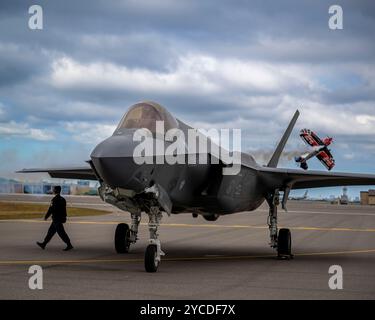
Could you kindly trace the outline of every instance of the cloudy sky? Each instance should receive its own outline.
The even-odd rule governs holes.
[[[89,157],[90,152],[97,142],[110,135],[129,105],[144,99],[158,101],[183,121],[200,128],[242,128],[242,148],[252,152],[260,162],[265,162],[297,107],[302,112],[293,136],[288,145],[289,155],[305,147],[298,137],[298,129],[305,127],[313,129],[321,136],[332,135],[335,140],[332,150],[336,158],[336,171],[375,172],[375,2],[360,0],[353,1],[325,0],[240,1],[194,0],[184,1],[168,0],[38,1],[0,0],[0,176],[12,176],[15,170],[20,168],[80,164]],[[340,4],[343,9],[344,30],[330,30],[328,26],[329,15],[328,10],[331,4]],[[43,7],[44,30],[28,29],[29,8],[33,3]],[[287,156],[283,159],[283,166],[296,167],[291,158]],[[316,159],[310,162],[312,168],[323,169]]]

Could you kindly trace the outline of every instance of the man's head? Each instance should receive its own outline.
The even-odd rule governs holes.
[[[56,195],[61,193],[61,186],[54,186],[53,189],[53,193]]]

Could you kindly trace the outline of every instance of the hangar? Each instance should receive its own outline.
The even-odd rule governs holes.
[[[373,189],[371,189],[367,191],[361,191],[360,194],[360,201],[361,205],[375,205],[375,190]]]

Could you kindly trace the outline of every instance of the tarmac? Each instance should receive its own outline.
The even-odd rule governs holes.
[[[265,204],[255,211],[222,216],[215,222],[207,222],[202,217],[194,218],[189,214],[164,216],[159,233],[165,255],[156,273],[145,273],[144,268],[144,252],[148,242],[147,215],[143,216],[139,234],[140,240],[133,246],[128,254],[116,254],[113,242],[115,228],[118,223],[130,221],[129,215],[101,202],[97,197],[67,197],[68,205],[78,205],[108,210],[108,215],[70,218],[65,226],[75,248],[68,252],[63,252],[64,245],[57,235],[44,251],[35,245],[35,241],[42,240],[50,223],[38,220],[0,220],[0,299],[180,299],[184,300],[199,299],[375,299],[375,207],[355,205],[337,205],[308,201],[288,201],[288,213],[279,209],[279,227],[289,227],[292,233],[294,260],[278,260],[273,249],[268,246],[269,234],[267,224],[267,208]],[[30,265],[41,265],[43,272],[43,290],[30,290],[28,283],[31,276],[28,272]],[[343,269],[343,289],[331,290],[328,284],[330,278],[329,267],[337,264]],[[48,202],[51,196],[1,195],[0,201]]]

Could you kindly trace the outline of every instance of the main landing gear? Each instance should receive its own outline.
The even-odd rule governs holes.
[[[291,237],[291,233],[289,229],[283,228],[278,231],[277,222],[277,207],[280,202],[279,190],[275,190],[274,192],[268,195],[267,200],[269,206],[269,210],[268,223],[270,234],[270,247],[277,249],[278,258],[283,259],[289,259],[293,258],[291,251],[291,244],[292,246]]]
[[[149,228],[150,237],[149,244],[146,248],[144,262],[146,272],[156,272],[161,260],[161,256],[164,256],[165,254],[161,249],[161,244],[158,238],[158,228],[160,224],[162,217],[162,213],[156,205],[150,208],[148,215],[149,217],[148,229]],[[138,227],[141,220],[141,212],[135,214],[131,214],[132,223],[130,227],[125,223],[118,224],[115,233],[115,248],[117,253],[128,253],[130,245],[135,243],[138,239]]]

